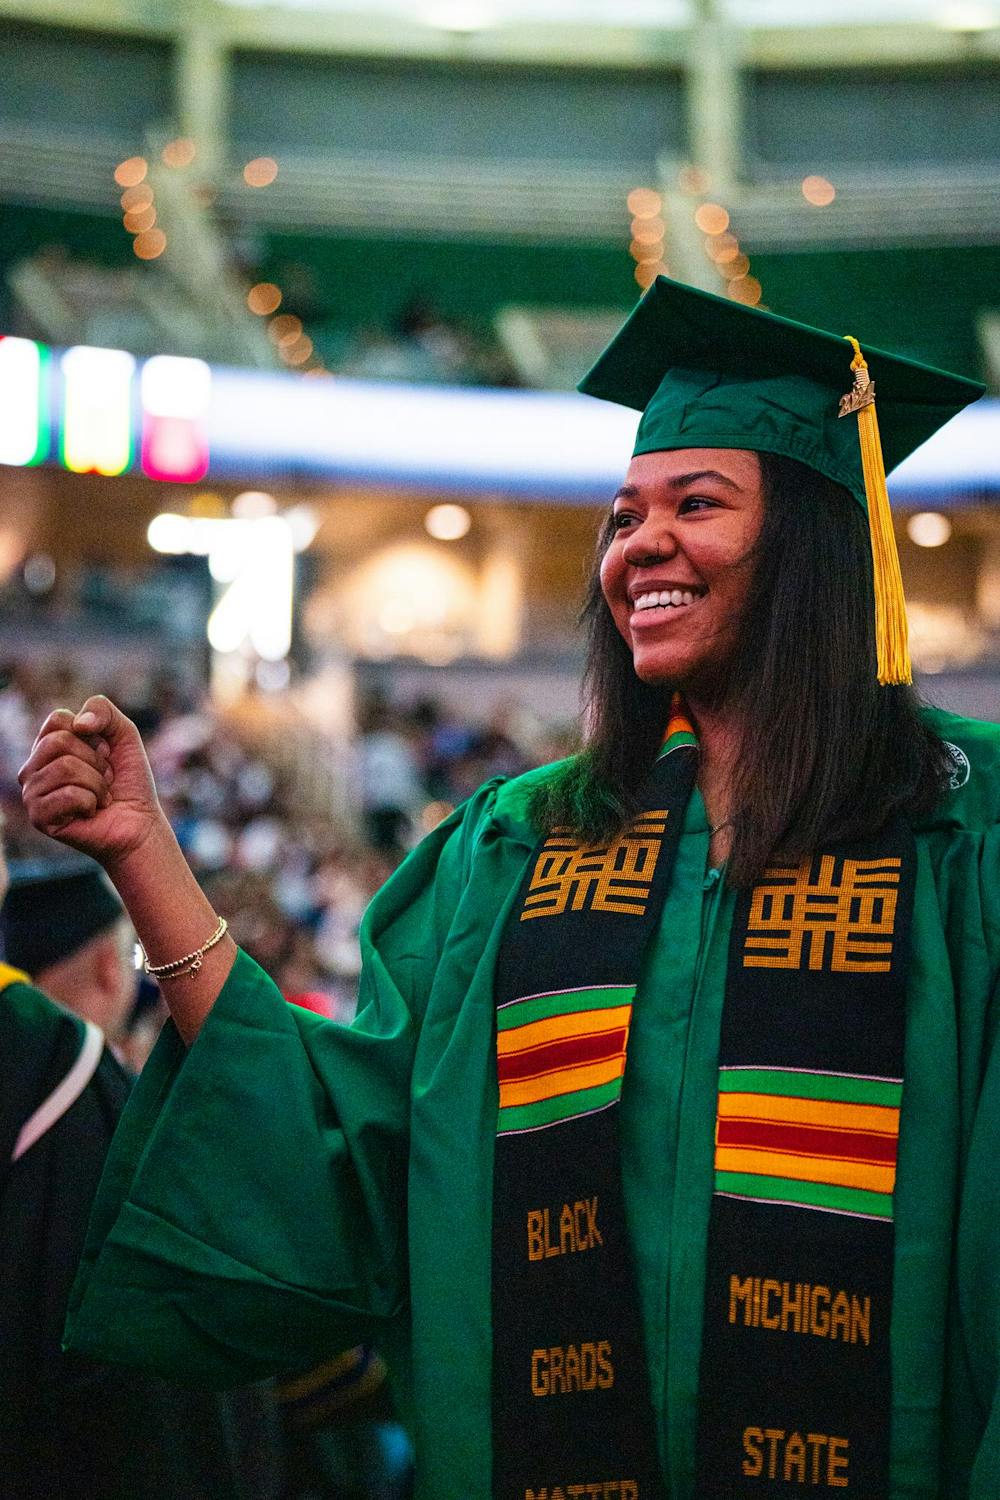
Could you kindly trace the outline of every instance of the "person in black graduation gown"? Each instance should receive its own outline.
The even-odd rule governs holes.
[[[60,1347],[67,1302],[108,1145],[129,1091],[129,1078],[110,1053],[98,1028],[53,1003],[30,983],[26,973],[0,962],[0,1452],[0,1500],[261,1500],[270,1500],[278,1491],[273,1412],[258,1390],[226,1396],[184,1390],[157,1378],[63,1354]],[[111,897],[94,866],[74,888],[73,927],[86,940],[108,916]],[[66,939],[67,915],[53,921],[42,881],[34,890],[38,931],[51,930],[55,946]],[[0,845],[0,901],[8,884]]]

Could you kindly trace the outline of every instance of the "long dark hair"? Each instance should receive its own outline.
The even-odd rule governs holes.
[[[800,857],[829,842],[865,836],[899,809],[914,818],[930,810],[945,785],[948,754],[920,717],[918,695],[908,686],[880,687],[876,678],[872,595],[870,540],[864,514],[850,492],[791,458],[760,454],[765,503],[761,533],[753,551],[753,582],[724,691],[744,730],[733,790],[734,823],[727,878],[739,888],[756,882],[773,856]],[[541,783],[532,798],[532,817],[543,830],[566,825],[587,842],[600,840],[619,830],[635,811],[635,796],[656,755],[667,718],[671,687],[643,683],[633,670],[630,650],[615,626],[600,588],[599,563],[613,535],[609,517],[602,530],[581,618],[587,630],[585,693],[586,744],[557,777]]]

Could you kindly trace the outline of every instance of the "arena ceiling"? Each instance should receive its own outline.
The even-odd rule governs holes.
[[[580,26],[633,27],[655,30],[688,25],[708,10],[743,27],[774,26],[811,27],[825,23],[872,25],[873,11],[867,0],[743,0],[722,0],[718,5],[698,0],[367,0],[366,12],[406,17],[446,29],[473,31],[519,23],[558,23],[571,29]],[[881,0],[877,14],[878,25],[894,22],[923,22],[958,31],[981,31],[1000,26],[1000,11],[991,0]],[[344,14],[358,11],[358,0],[220,0],[230,8]]]

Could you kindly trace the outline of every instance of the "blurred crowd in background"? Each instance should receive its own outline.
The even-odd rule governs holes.
[[[491,329],[444,316],[432,301],[418,294],[407,301],[387,327],[366,327],[332,354],[329,368],[356,378],[398,380],[414,383],[442,383],[499,387],[513,387],[523,384],[513,364]]]
[[[360,958],[357,932],[365,907],[411,846],[484,782],[496,776],[510,777],[572,748],[572,729],[554,733],[511,705],[484,725],[460,720],[430,697],[400,708],[374,693],[360,707],[358,735],[350,749],[351,775],[361,816],[349,824],[331,808],[329,816],[300,806],[291,775],[241,733],[241,720],[228,719],[204,694],[165,671],[145,681],[100,684],[141,727],[161,798],[185,854],[239,943],[271,974],[288,998],[344,1022],[355,1015]],[[44,718],[54,707],[78,706],[94,688],[71,668],[10,663],[0,670],[0,785],[6,818],[8,857],[15,861],[54,852],[25,822],[16,775]],[[152,1030],[143,1014],[143,1041],[131,1058],[138,1063]]]
[[[430,698],[399,709],[375,693],[361,706],[352,756],[358,816],[348,823],[338,811],[302,810],[291,775],[211,704],[209,695],[169,672],[100,684],[141,727],[161,796],[182,848],[237,940],[275,979],[287,999],[342,1023],[355,1015],[360,967],[359,924],[368,901],[414,843],[485,779],[514,775],[570,746],[511,708],[484,726],[461,721]],[[384,1363],[376,1348],[336,1349],[320,1367],[259,1388],[219,1408],[239,1453],[246,1500],[407,1500],[412,1488],[412,1450],[395,1409]],[[22,812],[16,774],[49,711],[80,704],[95,686],[71,666],[10,663],[0,667],[0,789],[11,872],[74,869],[73,856],[34,832]],[[135,971],[135,1000],[119,1031],[102,1015],[109,1045],[130,1074],[142,1071],[166,1014],[155,984]],[[53,900],[35,886],[39,921]],[[73,970],[74,1002],[81,981]],[[41,972],[47,985],[55,970]]]

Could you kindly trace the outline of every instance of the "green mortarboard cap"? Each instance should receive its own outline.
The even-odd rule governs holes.
[[[634,454],[688,447],[737,448],[779,454],[801,461],[850,490],[866,506],[866,488],[856,421],[838,416],[840,398],[851,389],[853,350],[845,338],[662,277],[658,277],[579,387],[582,392],[642,411]],[[885,471],[890,471],[957,413],[985,392],[981,384],[866,345],[862,349],[875,390]]]

